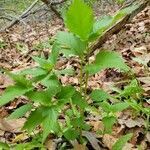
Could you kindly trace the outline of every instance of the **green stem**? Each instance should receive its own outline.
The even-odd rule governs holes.
[[[79,80],[80,86],[80,93],[82,94],[83,90],[83,86],[82,88],[83,84],[82,86],[83,80],[83,64],[82,66],[83,61],[81,59],[81,63],[80,74]]]
[[[88,85],[89,73],[86,73],[85,84],[85,94],[84,92],[85,96],[86,99]]]
[[[81,63],[80,74],[79,78],[80,88],[80,93],[82,94],[84,89],[83,88],[83,58],[81,58]],[[83,128],[79,127],[79,138],[81,144],[82,142],[82,129]],[[84,111],[83,110],[79,108],[80,114],[80,116],[83,116],[84,115]]]

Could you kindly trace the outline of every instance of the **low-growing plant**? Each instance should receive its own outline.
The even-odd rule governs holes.
[[[27,130],[29,134],[35,130],[37,126],[41,126],[42,138],[42,143],[44,143],[47,137],[51,133],[58,136],[62,136],[69,140],[73,140],[77,139],[80,143],[83,143],[82,131],[91,129],[90,125],[86,123],[85,118],[86,120],[85,112],[91,112],[92,109],[97,109],[96,105],[100,106],[103,111],[102,118],[105,128],[104,133],[110,133],[113,125],[116,121],[115,113],[128,107],[128,103],[122,102],[111,104],[109,102],[110,96],[105,92],[99,89],[91,91],[90,96],[87,91],[89,77],[107,68],[116,68],[121,71],[129,71],[130,69],[124,62],[120,55],[115,52],[104,50],[100,51],[96,56],[94,61],[90,62],[88,57],[91,51],[90,47],[99,36],[102,36],[105,31],[120,19],[123,14],[127,13],[126,10],[122,11],[114,16],[103,17],[101,20],[95,21],[93,14],[92,9],[81,0],[74,0],[65,15],[64,22],[69,31],[67,32],[58,32],[50,54],[48,59],[37,57],[33,57],[34,61],[40,65],[37,67],[25,70],[15,74],[5,71],[14,81],[14,85],[8,87],[0,98],[0,107],[14,100],[15,98],[23,95],[29,100],[28,104],[22,106],[16,109],[7,119],[16,119],[24,116],[28,117],[23,127],[23,130]],[[71,85],[63,85],[60,80],[60,75],[63,74],[70,73],[70,70],[58,70],[56,66],[60,53],[67,57],[77,57],[80,63],[78,79],[79,83],[79,88]],[[89,97],[93,102],[93,103],[89,103]],[[94,102],[95,106],[93,106]]]
[[[124,90],[118,90],[119,95],[116,97],[121,99],[123,98],[126,103],[134,110],[134,115],[137,116],[141,115],[145,118],[146,122],[145,120],[145,126],[146,130],[149,130],[150,124],[150,108],[146,107],[143,106],[143,101],[147,101],[147,99],[145,100],[143,96],[144,89],[143,91],[143,89],[139,83],[136,79],[135,79],[131,81],[131,83],[124,87]]]

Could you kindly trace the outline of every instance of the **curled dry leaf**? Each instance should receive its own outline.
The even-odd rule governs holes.
[[[140,127],[144,126],[145,122],[144,119],[140,118],[135,118],[137,119],[128,118],[130,119],[118,119],[118,122],[119,124],[127,126],[128,128],[132,128],[138,126],[136,127]]]

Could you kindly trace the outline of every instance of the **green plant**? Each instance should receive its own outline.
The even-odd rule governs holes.
[[[38,135],[35,135],[31,141],[25,143],[21,143],[10,145],[9,145],[6,143],[0,142],[0,150],[8,150],[12,149],[19,150],[29,150],[39,148],[42,150],[46,150],[46,149],[41,142],[41,138],[42,138],[40,134],[36,134]]]
[[[94,74],[104,69],[111,68],[116,68],[122,71],[129,71],[129,68],[124,62],[120,55],[114,52],[103,50],[97,54],[95,61],[91,62],[89,60],[87,57],[91,50],[90,46],[97,37],[102,36],[105,31],[121,17],[105,17],[101,20],[95,21],[93,14],[92,9],[81,0],[74,0],[67,11],[64,20],[67,28],[68,26],[69,32],[59,32],[56,36],[55,42],[53,44],[51,53],[48,59],[37,57],[32,58],[40,65],[34,68],[25,70],[15,74],[5,71],[14,80],[15,84],[12,86],[8,87],[0,98],[0,106],[2,106],[9,102],[14,100],[16,97],[24,95],[30,100],[29,103],[17,109],[11,114],[9,118],[18,118],[24,116],[28,111],[30,114],[27,118],[27,120],[24,125],[23,129],[28,131],[30,133],[34,130],[36,130],[36,127],[40,125],[42,128],[42,144],[45,140],[50,133],[56,134],[58,136],[63,136],[69,140],[73,140],[77,139],[81,143],[83,143],[82,132],[84,130],[89,130],[90,126],[86,124],[85,117],[85,112],[93,108],[96,109],[93,105],[88,102],[89,96],[87,93],[88,83],[89,77]],[[79,84],[80,82],[79,88],[75,88],[74,86],[70,85],[62,85],[58,77],[62,74],[69,73],[65,70],[56,70],[56,64],[60,53],[63,53],[66,57],[75,56],[79,59],[80,63]],[[107,132],[107,129],[113,125],[116,121],[115,112],[121,111],[129,106],[125,103],[110,104],[108,100],[106,100],[110,98],[107,93],[101,90],[92,91],[90,96],[92,100],[97,102],[101,107],[104,110],[103,121],[105,125],[105,132]],[[61,114],[64,116],[65,122],[62,123],[61,119],[59,119]]]
[[[7,45],[4,41],[0,39],[0,49],[2,49],[6,47]]]
[[[136,79],[135,79],[131,81],[131,83],[124,87],[124,90],[118,90],[119,94],[120,95],[117,95],[118,100],[123,98],[126,102],[134,111],[136,115],[137,116],[142,114],[146,121],[145,124],[146,130],[149,130],[150,125],[149,127],[150,122],[149,117],[150,119],[150,108],[146,107],[143,106],[143,99],[144,101],[143,94],[144,90],[142,88],[139,83]]]
[[[133,134],[129,133],[131,134],[127,134],[123,136],[118,140],[117,141],[114,145],[113,144],[112,150],[122,150],[124,146],[127,142],[129,140],[130,140]]]

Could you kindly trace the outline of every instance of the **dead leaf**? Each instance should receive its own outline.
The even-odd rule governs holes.
[[[136,127],[141,127],[145,125],[145,123],[144,119],[140,118],[135,118],[137,119],[128,118],[130,119],[118,119],[118,123],[122,125],[124,124],[125,125],[129,128],[132,128],[138,126]]]
[[[13,133],[18,132],[19,132],[23,126],[26,120],[25,118],[21,118],[19,119],[8,120],[4,119],[0,119],[0,129],[4,131],[15,132]]]
[[[56,149],[56,145],[54,141],[52,139],[48,139],[45,144],[46,148],[49,150],[55,150]]]
[[[5,88],[11,85],[13,85],[13,81],[6,75],[2,74],[0,74],[0,88]]]
[[[94,133],[83,131],[83,136],[85,136],[88,140],[92,146],[95,150],[101,150],[101,149],[98,143],[99,143],[99,142],[94,134]]]
[[[82,145],[78,143],[75,144],[73,149],[76,150],[87,150],[87,147],[84,145]]]

